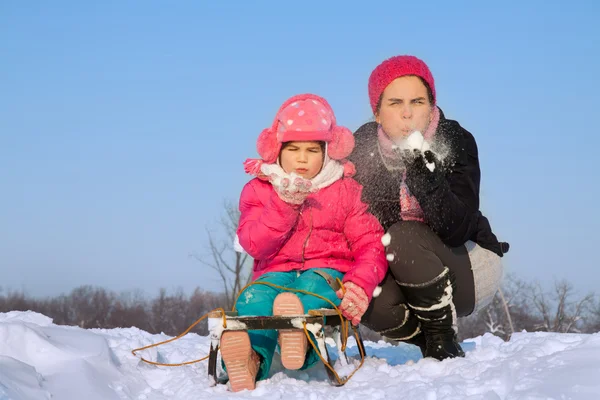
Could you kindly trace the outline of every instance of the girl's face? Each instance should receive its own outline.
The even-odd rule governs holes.
[[[289,174],[293,172],[301,176],[306,179],[312,179],[319,173],[323,165],[324,159],[323,149],[320,143],[315,141],[295,141],[284,143],[280,155],[280,163],[285,172]]]
[[[376,120],[382,127],[385,133],[392,139],[402,139],[408,136],[415,131],[425,132],[432,118],[432,105],[429,100],[427,88],[418,76],[404,76],[394,80],[386,88],[383,93],[379,110],[376,116]]]

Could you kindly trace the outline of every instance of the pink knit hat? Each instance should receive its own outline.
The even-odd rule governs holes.
[[[368,84],[368,89],[370,102],[374,115],[376,112],[377,103],[385,89],[391,82],[400,77],[408,75],[414,75],[423,79],[429,86],[431,90],[433,98],[434,105],[436,101],[436,94],[433,76],[427,65],[421,60],[416,57],[407,55],[400,55],[388,59],[384,61],[373,70],[370,76]]]
[[[290,98],[282,105],[277,113],[272,126],[263,130],[259,136],[257,143],[257,149],[259,154],[266,163],[274,163],[278,158],[282,143],[290,141],[323,141],[327,143],[327,155],[333,160],[341,160],[349,156],[354,147],[354,138],[350,130],[336,124],[335,116],[332,109],[325,99],[312,94],[301,94]]]

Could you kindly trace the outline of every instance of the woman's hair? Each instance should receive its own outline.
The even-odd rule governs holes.
[[[428,96],[428,100],[432,106],[434,102],[434,99],[432,91],[430,86],[424,79],[419,76],[415,75],[403,75],[406,76],[417,76],[426,88]],[[379,114],[383,97],[384,92],[382,92],[378,100],[376,107],[376,114]]]

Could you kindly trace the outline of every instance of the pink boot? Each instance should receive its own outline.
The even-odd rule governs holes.
[[[220,343],[221,355],[227,371],[232,392],[240,391],[246,389],[251,390],[255,389],[255,383],[260,364],[260,359],[257,353],[252,349],[249,336],[246,331],[225,331],[222,336]]]
[[[281,359],[284,367],[291,370],[296,370],[301,368],[304,364],[308,344],[306,336],[303,330],[279,330],[279,343],[281,350]],[[303,305],[298,297],[294,293],[285,292],[278,295],[275,299],[273,305],[273,316],[299,316],[304,315]]]

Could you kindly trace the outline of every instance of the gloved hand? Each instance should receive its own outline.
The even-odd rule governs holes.
[[[417,149],[413,150],[404,150],[403,158],[406,168],[406,183],[412,193],[426,193],[436,188],[444,178],[444,173],[442,169],[442,164],[431,150],[427,150],[423,152]]]
[[[284,201],[290,204],[298,205],[302,204],[311,192],[312,182],[297,175],[292,173],[291,175],[278,173],[271,173],[269,176],[269,180],[280,198]]]
[[[344,295],[342,288],[335,293],[342,301],[339,308],[343,316],[352,322],[353,325],[358,325],[361,319],[368,307],[369,303],[368,297],[363,288],[352,282],[344,282],[345,291]]]

